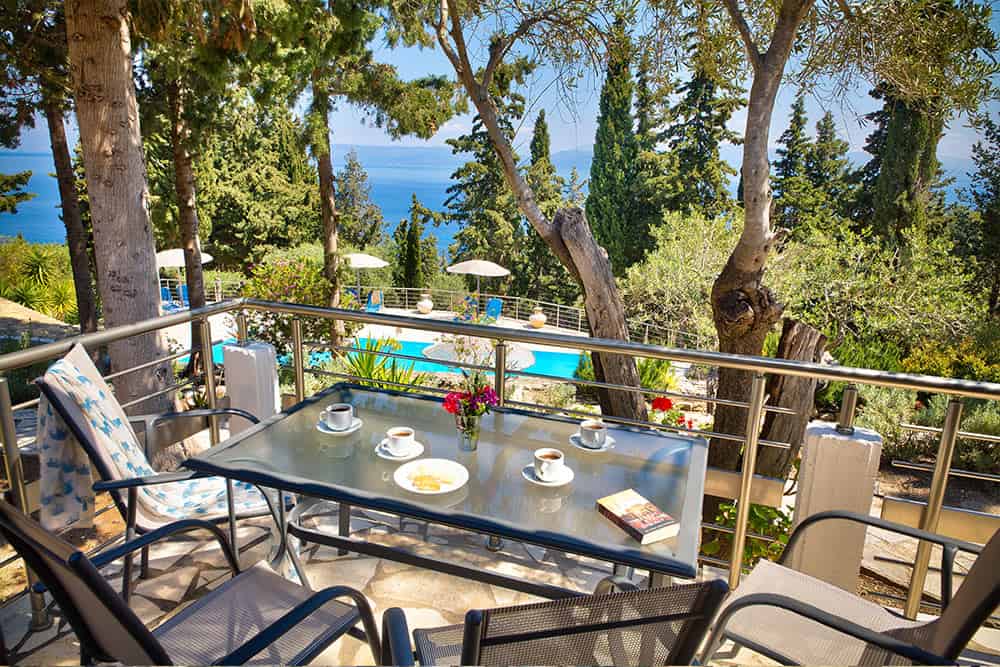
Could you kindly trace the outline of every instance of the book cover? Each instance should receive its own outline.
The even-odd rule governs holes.
[[[596,502],[598,511],[643,545],[652,543],[675,536],[679,533],[680,526],[678,521],[632,489],[629,489],[601,498]]]

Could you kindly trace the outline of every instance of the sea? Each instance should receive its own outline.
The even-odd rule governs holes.
[[[451,174],[467,160],[461,155],[454,155],[448,146],[407,147],[399,146],[363,146],[335,145],[334,150],[335,169],[342,169],[347,151],[354,150],[368,174],[372,199],[381,208],[388,232],[392,230],[400,220],[408,218],[412,195],[416,194],[421,203],[432,210],[444,210]],[[59,215],[59,195],[51,153],[45,152],[0,151],[0,173],[11,173],[30,170],[32,174],[27,190],[37,196],[19,205],[16,214],[0,213],[0,237],[21,235],[30,242],[49,243],[65,243],[65,230]],[[553,153],[553,160],[558,172],[568,178],[574,166],[584,178],[589,172],[592,150],[588,147]],[[440,251],[446,252],[453,239],[456,230],[453,225],[443,224],[428,231],[436,235]]]
[[[346,152],[354,150],[368,174],[372,199],[381,208],[388,232],[401,220],[408,217],[412,194],[416,194],[421,203],[433,210],[444,210],[451,175],[465,160],[465,156],[453,154],[448,146],[405,147],[401,146],[355,146],[338,144],[334,148],[335,169],[342,169]],[[29,170],[33,172],[27,189],[37,195],[32,200],[19,204],[17,214],[0,213],[0,237],[20,235],[30,242],[65,243],[64,227],[59,216],[57,183],[52,174],[54,166],[49,152],[0,151],[0,174]],[[589,174],[592,146],[582,146],[576,149],[553,152],[552,159],[558,173],[568,180],[574,167],[584,179]],[[968,186],[972,164],[967,160],[942,160],[942,166],[946,174],[954,178],[948,197],[949,201],[955,201],[960,190]],[[446,253],[456,231],[453,225],[444,224],[429,231],[436,235],[440,251]],[[738,147],[728,147],[722,157],[732,164],[739,164]],[[855,164],[862,164],[866,157],[863,153],[852,153],[850,157]]]

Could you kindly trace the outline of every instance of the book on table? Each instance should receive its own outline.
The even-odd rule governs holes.
[[[623,491],[598,499],[597,508],[600,513],[643,545],[649,544],[676,536],[681,528],[678,521],[631,488]]]

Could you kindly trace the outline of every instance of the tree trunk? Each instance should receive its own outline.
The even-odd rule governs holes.
[[[753,76],[748,105],[741,172],[744,200],[744,228],[737,244],[712,289],[711,302],[720,352],[747,355],[760,355],[768,332],[781,317],[783,309],[769,289],[762,285],[765,263],[775,243],[775,236],[770,227],[772,196],[769,180],[768,140],[775,99],[799,27],[815,0],[784,0],[778,10],[771,41],[766,53],[761,54],[735,0],[726,0],[727,9],[740,30],[753,71]],[[749,372],[720,368],[717,398],[744,402],[748,399],[752,378]],[[741,436],[745,433],[747,414],[744,408],[717,404],[713,428],[718,432]],[[741,444],[716,438],[711,443],[708,459],[709,465],[726,469],[738,469],[740,460]]]
[[[775,374],[768,377],[766,392],[770,399],[769,404],[794,410],[796,415],[767,413],[763,427],[762,438],[791,444],[789,450],[763,446],[759,449],[755,471],[759,474],[783,478],[787,477],[792,465],[798,457],[806,427],[812,415],[817,381],[813,378],[809,378]],[[826,337],[813,327],[791,319],[785,319],[777,354],[779,358],[812,362],[820,362],[826,345]]]
[[[199,233],[199,222],[196,204],[196,192],[192,159],[188,146],[190,139],[190,130],[184,117],[184,109],[179,86],[173,83],[167,90],[170,117],[175,189],[178,208],[178,222],[185,263],[185,276],[190,307],[196,309],[206,305]],[[191,352],[186,375],[198,374],[201,364],[201,335],[199,322],[191,322]]]
[[[105,324],[110,328],[158,316],[159,297],[153,236],[148,210],[148,193],[132,68],[128,4],[127,0],[75,0],[65,4],[71,76],[91,211],[98,281]],[[162,333],[154,332],[109,344],[112,370],[119,371],[167,355]],[[169,365],[165,363],[117,378],[114,383],[118,400],[125,402],[165,388],[172,381]],[[168,393],[133,406],[138,413],[167,409],[171,403]]]
[[[54,161],[60,197],[61,214],[66,231],[81,333],[97,331],[98,320],[87,234],[82,221],[71,157],[65,132],[63,112],[61,105],[46,97],[43,103]]]
[[[328,91],[315,72],[313,78],[313,95],[312,110],[317,127],[312,131],[313,143],[313,154],[317,162],[323,231],[324,251],[324,275],[330,284],[329,307],[339,309],[340,299],[338,237],[339,233],[335,197],[335,188],[330,139],[329,114],[330,102]],[[335,347],[340,346],[344,331],[343,323],[338,320],[332,320],[330,333],[331,345]]]
[[[582,288],[591,336],[628,340],[624,308],[606,251],[598,245],[591,232],[583,212],[577,207],[560,210],[550,222],[538,207],[532,190],[520,173],[510,144],[500,127],[496,112],[486,89],[463,71],[460,75],[486,129],[503,168],[506,182],[516,197],[520,210]],[[639,388],[640,382],[634,358],[627,356],[593,354],[595,380]],[[600,389],[598,395],[603,414],[641,420],[647,420],[647,411],[644,399],[640,392]]]

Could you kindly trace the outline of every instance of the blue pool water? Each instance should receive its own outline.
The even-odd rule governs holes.
[[[580,356],[578,352],[532,351],[535,361],[533,365],[521,370],[560,378],[572,378],[577,368]],[[416,372],[456,372],[455,368],[432,361],[413,361],[406,359],[394,359],[401,366],[411,365]],[[393,350],[395,353],[418,357],[423,357],[423,351],[433,343],[401,340],[399,349]],[[319,365],[330,360],[331,356],[330,352],[315,352],[310,355],[310,365]],[[363,347],[368,343],[367,339],[356,339],[355,347]],[[291,362],[290,357],[283,357],[278,361],[283,364]]]
[[[519,370],[560,378],[573,378],[580,358],[579,352],[561,352],[532,350],[535,362],[531,366]],[[395,359],[400,366],[411,365],[416,372],[456,372],[453,367],[431,361],[412,361],[405,359]],[[422,357],[424,350],[433,343],[399,340],[400,348],[394,351],[400,354]],[[213,362],[218,365],[223,363],[223,346],[235,343],[236,339],[228,339],[213,345]],[[315,352],[310,355],[310,365],[316,366],[330,360],[331,356],[330,352]],[[279,364],[291,364],[291,355],[285,355],[279,358]],[[367,339],[357,339],[354,347],[361,347],[367,344]],[[187,356],[178,359],[178,363],[187,364]]]

